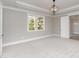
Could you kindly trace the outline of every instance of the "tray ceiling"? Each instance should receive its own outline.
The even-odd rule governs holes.
[[[23,3],[30,4],[32,7],[32,5],[38,7],[42,8],[43,9],[48,10],[49,8],[48,9],[49,4],[52,4],[52,0],[2,0],[3,4],[9,4],[7,5],[17,6],[16,1],[25,2]],[[79,5],[79,0],[56,0],[56,5],[59,9],[60,10],[66,9],[74,6]],[[25,6],[23,7],[22,5],[22,8],[25,8]],[[21,6],[21,5],[20,4],[20,6]],[[26,7],[27,7],[27,6],[26,5]]]

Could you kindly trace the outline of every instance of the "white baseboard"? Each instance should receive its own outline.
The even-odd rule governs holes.
[[[50,34],[52,35],[48,35],[37,37],[25,40],[21,39],[23,40],[18,41],[5,44],[3,44],[3,47],[6,47],[18,44],[29,42],[31,41],[40,39],[49,37],[54,36],[60,36],[56,34]]]
[[[54,36],[60,37],[60,34],[51,34]]]

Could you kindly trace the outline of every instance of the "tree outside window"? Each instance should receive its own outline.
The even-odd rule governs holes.
[[[29,30],[27,31],[41,31],[45,30],[45,18],[41,16],[38,17],[34,16],[29,16],[28,19],[28,25],[27,23],[28,27],[27,29]]]

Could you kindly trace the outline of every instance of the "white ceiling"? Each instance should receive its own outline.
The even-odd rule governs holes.
[[[43,8],[48,9],[48,5],[51,4],[52,4],[52,0],[2,0],[5,2],[6,1],[24,1],[26,3],[37,6]],[[61,9],[63,9],[71,7],[75,5],[78,5],[79,4],[79,0],[56,0],[56,5]],[[8,2],[8,3],[9,3],[10,2]]]
[[[27,4],[28,4],[38,7],[48,10],[49,8],[48,9],[49,4],[52,4],[52,0],[2,0],[4,4],[11,4],[15,5],[16,3],[16,1],[21,1]],[[59,9],[60,10],[61,10],[72,7],[73,6],[79,5],[79,0],[56,0],[56,4]]]
[[[79,0],[56,0],[56,5],[61,9],[68,8],[72,6],[77,5],[79,4]],[[52,4],[52,0],[20,0],[30,4],[35,5],[42,8],[48,9],[48,5],[51,4]]]

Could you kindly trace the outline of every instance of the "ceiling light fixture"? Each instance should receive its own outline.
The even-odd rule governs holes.
[[[55,0],[53,0],[53,4],[51,5],[49,5],[49,13],[52,17],[52,15],[56,15],[57,9],[56,5],[55,4]]]

